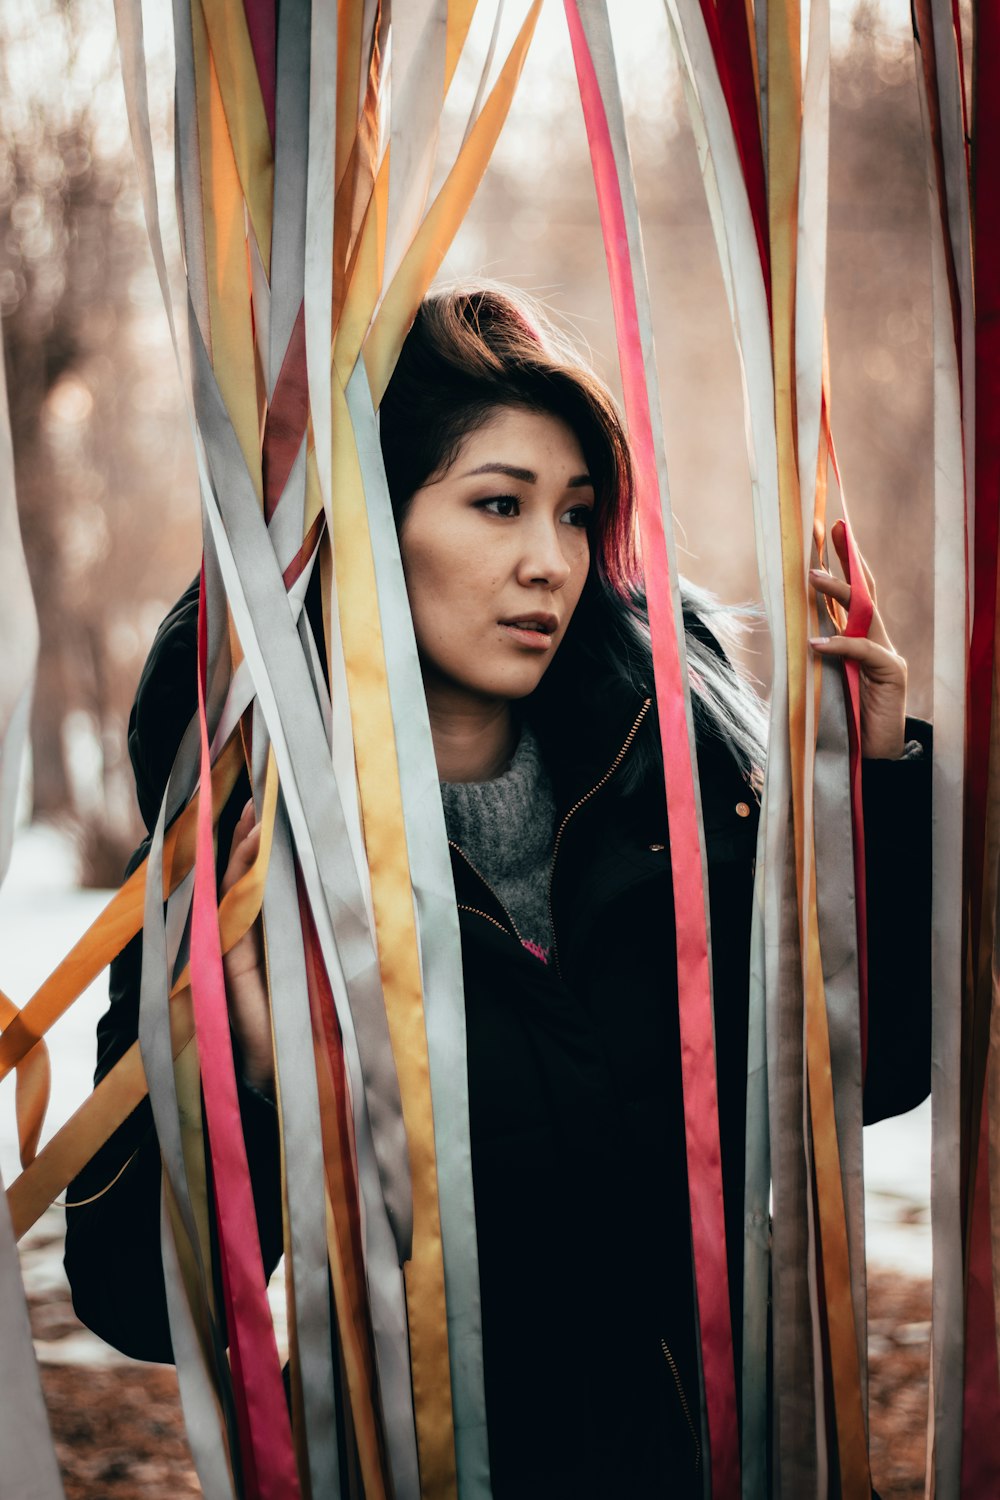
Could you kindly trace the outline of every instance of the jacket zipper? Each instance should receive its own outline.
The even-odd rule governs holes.
[[[564,831],[571,817],[596,794],[614,775],[631,747],[633,740],[651,705],[651,698],[646,698],[620,750],[607,770],[597,783],[566,812],[555,835],[548,884],[548,905],[553,943],[553,955],[557,971],[561,976],[556,945],[552,901],[552,888],[556,859]],[[457,842],[449,839],[449,846],[457,852],[494,898],[509,922],[512,933],[523,946],[524,941],[509,910],[493,888]],[[458,903],[458,909],[477,915],[488,921],[502,932],[507,932],[502,924],[485,912],[462,903]]]
[[[611,765],[598,782],[566,812],[560,824],[555,837],[549,875],[548,892],[548,904],[552,937],[552,956],[557,973],[563,978],[558,955],[558,946],[555,932],[552,893],[556,862],[564,832],[570,820],[613,776],[623,761],[651,705],[651,698],[646,698],[623,744]]]
[[[517,940],[523,944],[524,941],[508,909],[489,883],[457,843],[449,838],[449,844],[461,857],[488,890],[504,913]],[[459,903],[457,908],[480,916],[490,922],[502,932],[507,932],[502,924],[488,914],[470,906]]]
[[[459,911],[465,911],[481,917],[507,936],[512,936],[508,929],[504,927],[502,923],[498,922],[495,918],[480,910],[464,904],[460,903],[456,906]]]
[[[662,1351],[669,1368],[675,1384],[685,1419],[695,1446],[696,1463],[695,1464],[696,1472],[700,1472],[701,1451],[700,1440],[694,1426],[688,1402],[676,1363],[665,1339],[661,1338],[660,1342]]]

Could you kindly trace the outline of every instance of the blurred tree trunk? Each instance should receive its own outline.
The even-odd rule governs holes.
[[[40,610],[40,654],[31,724],[33,813],[36,818],[49,819],[65,815],[73,806],[72,785],[68,774],[62,729],[69,695],[64,673],[65,657],[59,641],[61,630]]]
[[[7,373],[12,430],[15,434],[15,479],[24,545],[39,620],[40,646],[31,723],[31,747],[34,814],[45,819],[63,814],[72,807],[72,789],[67,767],[62,727],[71,685],[66,681],[65,660],[66,620],[59,600],[60,551],[56,524],[58,512],[52,503],[54,483],[40,419],[44,398],[43,351],[25,351],[17,338],[6,340],[12,367]]]
[[[31,729],[34,815],[73,830],[84,883],[116,884],[141,831],[127,752],[128,713],[145,650],[156,624],[193,569],[197,532],[196,485],[186,481],[191,449],[177,442],[183,411],[168,359],[164,378],[150,359],[151,340],[164,348],[167,328],[150,329],[160,301],[136,193],[127,130],[108,127],[121,99],[113,18],[103,0],[2,0],[0,6],[0,295],[19,515],[39,623],[40,647]],[[185,489],[192,501],[182,511],[170,502]],[[186,522],[175,541],[171,529],[183,513]],[[160,393],[165,379],[174,400]]]

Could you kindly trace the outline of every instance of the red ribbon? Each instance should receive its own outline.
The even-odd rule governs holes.
[[[575,0],[564,0],[592,160],[613,301],[629,435],[635,455],[636,486],[646,580],[671,845],[676,932],[682,1075],[692,1237],[703,1368],[713,1495],[737,1498],[741,1492],[733,1348],[729,1297],[708,938],[697,799],[689,750],[684,685],[673,608],[653,431],[623,204],[609,127],[594,66]]]
[[[992,971],[996,940],[992,912],[983,909],[989,839],[991,763],[998,752],[992,733],[997,616],[997,577],[1000,510],[1000,212],[993,167],[1000,142],[1000,19],[993,5],[975,7],[976,41],[973,112],[975,123],[973,197],[975,304],[975,466],[973,586],[974,605],[968,671],[967,720],[967,774],[965,816],[967,912],[972,1009],[966,1024],[971,1034],[972,1063],[963,1091],[974,1110],[981,1089],[981,1106],[968,1190],[972,1197],[966,1250],[967,1288],[962,1467],[962,1497],[1000,1493],[1000,1377],[998,1373],[990,1201],[988,1060],[986,1015],[995,1001]],[[958,64],[963,84],[961,27],[956,6],[953,16]],[[962,87],[963,118],[967,110]]]
[[[849,776],[852,818],[858,963],[860,1040],[863,1080],[866,1072],[868,1028],[868,960],[866,860],[863,809],[863,783],[861,741],[860,665],[855,661],[844,660],[844,673],[849,749]],[[851,593],[844,635],[851,638],[867,638],[874,614],[874,605],[850,522],[829,421],[826,394],[824,390],[822,409],[822,421],[841,496],[848,560],[845,570]]]
[[[244,10],[260,88],[263,105],[272,145],[275,139],[276,125],[276,96],[277,0],[244,0]]]
[[[998,1374],[990,1208],[988,1095],[984,1088],[976,1160],[970,1235],[967,1250],[966,1310],[961,1496],[966,1500],[977,1500],[1000,1493],[1000,1378]]]
[[[743,0],[701,0],[701,9],[731,121],[757,239],[769,309],[771,294],[768,208],[761,130],[753,63],[753,46],[749,31],[748,8]]]
[[[299,307],[265,419],[262,453],[262,462],[265,521],[270,521],[279,502],[307,429],[309,411],[303,302]]]
[[[246,1493],[250,1500],[297,1500],[300,1494],[291,1430],[274,1330],[267,1302],[266,1285],[239,1106],[220,941],[211,799],[203,796],[199,798],[191,938],[191,977],[193,1005],[211,1159],[224,1293]],[[204,563],[199,596],[198,649],[198,706],[201,741],[200,786],[210,786],[211,766],[206,709],[208,642]]]

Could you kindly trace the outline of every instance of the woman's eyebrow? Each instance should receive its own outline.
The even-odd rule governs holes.
[[[533,484],[537,482],[538,475],[529,469],[503,463],[490,461],[464,473],[461,477],[471,477],[488,473],[496,473],[526,483]],[[593,486],[590,474],[581,474],[570,479],[567,484],[567,488],[576,488]]]

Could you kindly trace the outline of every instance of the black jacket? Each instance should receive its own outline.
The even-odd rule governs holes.
[[[608,688],[603,714],[538,732],[560,810],[551,892],[556,948],[547,967],[522,946],[501,903],[457,850],[452,854],[463,941],[471,1120],[491,1462],[496,1500],[699,1492],[698,1392],[680,1073],[669,838],[660,776],[622,796],[624,763],[659,728],[640,694]],[[930,855],[929,729],[911,720],[907,731],[926,745],[924,759],[865,763],[870,999],[865,1122],[911,1108],[929,1091]],[[159,1157],[146,1101],[70,1189],[70,1201],[95,1193],[138,1146],[136,1158],[108,1194],[68,1215],[66,1262],[78,1315],[101,1336],[136,1357],[170,1359],[158,1235]],[[709,873],[721,1132],[734,1332],[740,1333],[748,963],[757,801],[727,747],[703,734],[698,756]],[[138,692],[129,741],[144,815],[151,824],[194,696],[195,602],[189,593],[161,628]],[[246,1088],[241,1096],[265,1265],[272,1269],[282,1251],[274,1107]],[[112,965],[111,1006],[99,1029],[99,1078],[137,1035],[139,939]],[[247,793],[238,786],[222,818],[220,864]]]

